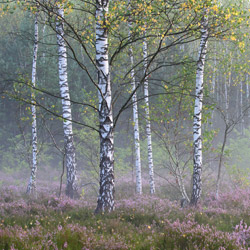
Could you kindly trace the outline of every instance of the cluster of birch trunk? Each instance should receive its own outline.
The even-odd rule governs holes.
[[[114,166],[115,161],[114,152],[114,127],[115,129],[113,110],[111,82],[111,78],[112,68],[110,67],[109,48],[109,32],[106,24],[109,11],[110,0],[95,0],[95,66],[97,77],[97,82],[96,87],[98,94],[99,136],[100,141],[99,186],[99,193],[97,203],[96,213],[113,211],[115,207],[115,189]],[[76,152],[74,141],[73,127],[74,123],[72,116],[70,92],[69,88],[74,83],[68,82],[67,49],[68,46],[65,32],[64,3],[57,2],[55,5],[55,33],[58,49],[58,68],[60,95],[62,111],[61,110],[62,123],[64,134],[64,143],[65,163],[67,176],[66,195],[72,198],[79,198],[79,194],[77,180],[77,169]],[[203,167],[202,150],[202,120],[204,92],[204,78],[205,64],[209,35],[208,13],[206,8],[203,8],[200,23],[200,30],[199,45],[197,49],[196,72],[196,81],[194,85],[195,92],[194,97],[193,128],[193,172],[191,197],[189,198],[184,185],[183,177],[179,168],[176,175],[181,195],[185,199],[193,205],[195,205],[199,202],[202,192],[202,171]],[[128,55],[130,60],[129,71],[129,75],[131,98],[134,151],[134,163],[136,174],[136,193],[140,195],[143,193],[142,186],[142,165],[141,161],[139,111],[137,94],[138,90],[141,85],[137,83],[135,70],[136,68],[133,35],[132,37],[133,24],[132,19],[128,18],[127,28],[128,32]],[[143,92],[144,110],[147,144],[148,177],[150,189],[152,195],[157,191],[155,185],[150,109],[149,96],[150,98],[149,87],[150,83],[149,74],[149,59],[147,35],[148,30],[147,26],[147,22],[144,23],[144,32],[141,46],[142,52],[143,78]],[[43,7],[43,2],[38,3],[39,7],[35,14],[34,29],[34,45],[31,84],[32,138],[32,154],[33,158],[30,178],[26,193],[36,195],[37,151],[37,146],[39,138],[37,134],[36,94],[36,76],[37,66],[39,37],[38,22],[39,8]],[[224,86],[216,85],[217,80],[216,70],[213,70],[211,90],[212,96],[218,103],[220,100],[219,91],[223,90],[225,110],[228,111],[230,103],[229,96],[229,89],[233,87],[232,82],[232,76],[226,77]],[[226,128],[220,161],[216,188],[216,192],[218,197],[220,180],[224,149],[227,138],[227,134],[234,125],[228,123],[230,119],[229,112],[226,112],[225,120]],[[241,81],[239,91],[236,95],[238,99],[237,103],[239,112],[238,116],[241,121],[241,131],[244,132],[244,116],[245,112],[243,102],[243,81]],[[249,100],[249,93],[248,84],[246,84],[246,99]],[[128,11],[131,11],[131,1],[128,0]],[[216,56],[214,59],[214,68],[217,65]],[[245,81],[248,82],[248,74],[245,74]],[[212,119],[216,114],[212,113]]]
[[[58,57],[59,77],[60,95],[61,93],[62,107],[63,126],[64,134],[64,146],[66,158],[67,182],[66,191],[66,195],[72,198],[77,198],[78,196],[77,186],[76,163],[75,151],[73,139],[72,117],[71,112],[71,105],[69,91],[67,72],[67,59],[66,44],[64,40],[64,29],[62,20],[64,16],[64,12],[63,7],[58,8],[56,25],[56,32],[58,48]],[[36,194],[36,183],[37,161],[37,133],[36,112],[36,108],[34,92],[32,91],[32,134],[32,140],[33,160],[30,179],[27,189],[27,193]],[[36,78],[37,52],[38,52],[38,12],[35,15],[34,32],[35,30],[34,43],[34,50],[32,70],[32,88],[35,88]]]
[[[108,54],[108,36],[107,29],[103,27],[102,22],[108,12],[109,5],[109,1],[96,1],[96,64],[98,72],[99,119],[100,125],[100,188],[96,212],[105,211],[112,211],[114,208],[114,146],[112,101],[112,97],[110,81],[110,74]],[[67,55],[64,28],[64,7],[59,5],[56,14],[57,18],[56,23],[56,31],[58,50],[59,84],[62,103],[62,110],[64,137],[64,146],[66,162],[67,179],[66,194],[71,198],[79,198],[77,183],[77,171],[75,151],[73,136],[71,106],[67,73]],[[136,181],[136,192],[142,195],[142,186],[140,150],[139,123],[136,90],[136,84],[134,70],[133,50],[130,46],[129,53],[131,64],[131,83],[133,94],[132,98],[135,153]],[[146,122],[146,129],[148,145],[148,158],[150,186],[150,193],[154,195],[155,191],[152,144],[149,111],[149,99],[147,69],[147,41],[145,37],[143,41],[144,71],[145,75],[144,86]],[[37,150],[36,106],[34,92],[32,91],[31,99],[32,105],[32,137],[33,159],[30,179],[26,193],[36,195]],[[38,45],[38,13],[36,13],[34,27],[34,49],[32,71],[32,88],[35,88]]]

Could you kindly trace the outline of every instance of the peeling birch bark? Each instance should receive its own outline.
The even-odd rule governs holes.
[[[99,119],[100,133],[99,131],[100,139],[100,183],[99,194],[97,203],[97,207],[94,213],[106,212],[110,212],[114,210],[114,195],[115,191],[114,178],[114,146],[113,123],[112,98],[111,93],[110,73],[108,55],[108,32],[105,26],[107,14],[109,10],[109,0],[96,0],[96,63],[98,70],[98,85],[99,89],[98,93],[99,101]]]
[[[32,166],[30,179],[28,184],[26,193],[28,194],[32,194],[36,196],[36,182],[37,162],[37,123],[36,114],[35,95],[34,91],[32,88],[31,93],[31,100],[32,106],[31,104],[32,120]],[[35,14],[34,31],[34,49],[33,53],[32,74],[32,87],[33,89],[35,87],[36,83],[36,74],[37,62],[38,42],[38,13]]]
[[[59,69],[59,78],[60,92],[62,100],[62,114],[64,119],[63,122],[64,136],[64,140],[66,160],[67,183],[66,190],[66,195],[72,198],[79,198],[78,190],[77,185],[77,169],[75,153],[75,149],[73,139],[72,117],[71,110],[71,106],[69,90],[68,82],[67,69],[67,59],[66,44],[64,38],[64,24],[62,19],[64,16],[64,9],[60,6],[58,10],[58,15],[56,24],[57,40],[58,47]]]
[[[193,138],[194,156],[193,161],[194,159],[193,174],[193,186],[191,200],[191,204],[196,205],[201,196],[202,188],[202,142],[201,132],[202,120],[202,113],[203,91],[203,87],[204,69],[205,59],[207,51],[208,29],[208,22],[206,16],[206,10],[201,22],[201,35],[202,33],[200,44],[198,58],[196,76],[196,81],[195,104],[194,110],[193,131]]]

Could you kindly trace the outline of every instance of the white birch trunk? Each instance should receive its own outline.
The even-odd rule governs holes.
[[[228,94],[228,87],[227,82],[227,78],[225,75],[224,88],[225,104],[226,117],[226,121],[228,121],[229,113],[229,109]],[[228,82],[230,85],[230,80],[231,78],[229,74],[229,76]]]
[[[56,24],[57,40],[58,47],[59,67],[59,78],[60,92],[62,100],[62,112],[64,120],[63,122],[64,136],[65,152],[66,162],[67,178],[66,195],[72,198],[78,198],[79,196],[77,186],[76,164],[75,149],[73,139],[72,119],[71,108],[70,96],[69,91],[67,71],[67,59],[66,44],[64,38],[64,25],[62,19],[64,16],[64,11],[63,7],[59,7],[58,12],[58,16]]]
[[[45,18],[43,27],[42,31],[42,35],[44,37],[42,37],[44,45],[45,43],[45,39],[46,25],[46,18]],[[43,63],[45,63],[45,55],[46,57],[45,50],[42,54]]]
[[[37,162],[37,128],[36,113],[35,98],[35,94],[32,88],[31,98],[31,103],[32,103],[31,107],[32,117],[32,165],[31,174],[28,186],[27,187],[27,193],[36,195],[36,182]],[[33,53],[32,74],[32,87],[33,89],[35,87],[36,83],[36,74],[37,62],[38,42],[38,13],[35,14],[34,31],[34,49]]]
[[[135,75],[133,67],[134,67],[134,63],[133,50],[131,46],[129,48],[129,55],[132,69],[131,70],[131,80],[132,90],[134,93],[132,97],[133,113],[133,125],[134,133],[135,153],[135,158],[136,178],[136,193],[141,194],[142,194],[142,186],[141,167],[140,148],[139,126],[138,112],[137,99],[137,95],[135,91],[136,87]],[[130,30],[132,25],[130,21],[129,22],[129,38],[131,37],[131,33]],[[130,0],[128,1],[130,5]]]
[[[114,146],[113,123],[112,98],[111,94],[110,71],[109,67],[108,48],[108,32],[106,27],[105,29],[105,23],[108,11],[109,11],[109,0],[96,0],[96,63],[98,70],[98,84],[99,90],[98,94],[99,98],[99,108],[100,138],[100,182],[99,195],[97,203],[96,213],[103,212],[110,212],[114,210],[114,194],[115,190],[114,179]]]
[[[225,98],[225,103],[226,119],[226,123],[229,119],[229,94],[228,94],[230,89],[232,77],[231,66],[232,68],[232,60],[231,58],[229,69],[230,67],[229,77],[228,75],[228,80],[227,82],[227,78],[225,74],[225,80],[224,84],[225,94],[224,92]],[[226,54],[228,54],[228,49],[226,46]]]
[[[137,97],[136,92],[135,92],[132,98],[133,108],[133,125],[134,133],[135,153],[135,159],[136,179],[136,193],[141,194],[142,194],[142,186],[141,167],[140,148],[139,126],[138,110],[137,101]],[[136,88],[136,84],[135,79],[134,69],[132,69],[131,72],[131,80],[132,90],[133,92]],[[131,65],[133,65],[133,52],[131,47],[129,50],[130,51],[130,55]]]
[[[214,63],[213,68],[212,84],[212,96],[214,100],[216,100],[216,96],[215,92],[216,88],[216,70],[217,64],[216,55],[215,53],[213,60]],[[212,110],[211,119],[212,123],[211,121],[211,129],[213,128],[214,120],[214,110]],[[217,48],[216,43],[215,42],[215,52]]]
[[[212,84],[212,93],[214,99],[215,97],[215,93],[216,79],[216,69],[217,65],[216,54],[215,54],[213,59],[214,65],[213,69]],[[217,48],[216,43],[215,42],[215,52]]]
[[[220,105],[221,99],[220,97],[221,93],[220,88],[221,84],[219,84],[222,80],[223,81],[219,73],[218,75],[218,84],[216,86],[217,86],[216,91],[216,102],[219,106]]]
[[[241,125],[241,133],[243,136],[244,132],[244,124],[243,109],[243,82],[241,79],[240,86],[240,109]]]
[[[150,193],[153,194],[155,193],[154,170],[153,159],[152,145],[151,132],[151,127],[150,116],[149,111],[150,113],[149,106],[149,100],[148,81],[148,76],[146,76],[144,81],[144,94],[145,104],[146,124],[146,130],[148,149],[148,159],[149,173]],[[147,73],[148,62],[147,57],[147,42],[146,37],[145,37],[143,41],[143,48],[144,68],[144,74],[146,75]],[[144,36],[146,36],[146,33],[145,31]]]
[[[200,44],[198,58],[196,76],[196,81],[195,104],[194,112],[193,131],[193,136],[194,156],[193,179],[193,187],[191,200],[191,204],[196,205],[201,195],[202,189],[202,181],[201,177],[202,173],[202,136],[201,138],[202,115],[203,90],[204,66],[207,49],[208,31],[208,23],[205,12],[201,22],[202,29],[201,27],[201,35],[202,33]]]

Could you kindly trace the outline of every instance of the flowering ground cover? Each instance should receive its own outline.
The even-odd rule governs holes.
[[[222,195],[217,202],[212,195],[203,200],[199,207],[195,208],[190,207],[180,208],[179,202],[175,202],[155,196],[138,196],[132,195],[128,198],[118,199],[116,203],[116,209],[113,213],[94,215],[94,210],[96,203],[95,199],[82,198],[78,200],[71,200],[64,196],[60,198],[47,190],[39,191],[37,199],[26,196],[14,186],[2,188],[0,194],[0,249],[17,249],[21,250],[40,249],[69,249],[73,250],[102,249],[187,249],[250,249],[250,226],[250,190],[239,190]]]

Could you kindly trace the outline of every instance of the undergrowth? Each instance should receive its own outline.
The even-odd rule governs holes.
[[[218,200],[208,199],[195,208],[189,207],[182,210],[177,203],[151,196],[134,196],[130,198],[117,200],[116,211],[111,213],[94,215],[95,204],[82,199],[75,201],[64,197],[60,199],[53,195],[39,194],[38,199],[31,199],[10,189],[5,189],[0,192],[0,249],[9,250],[18,249],[22,250],[39,249],[70,249],[74,250],[131,249],[145,250],[162,249],[206,249],[210,250],[221,249],[235,250],[240,249],[250,249],[250,229],[246,224],[250,225],[249,210],[250,198],[249,191],[242,191],[240,198],[235,199],[234,194],[227,194]],[[230,200],[233,201],[234,206],[230,208]]]

